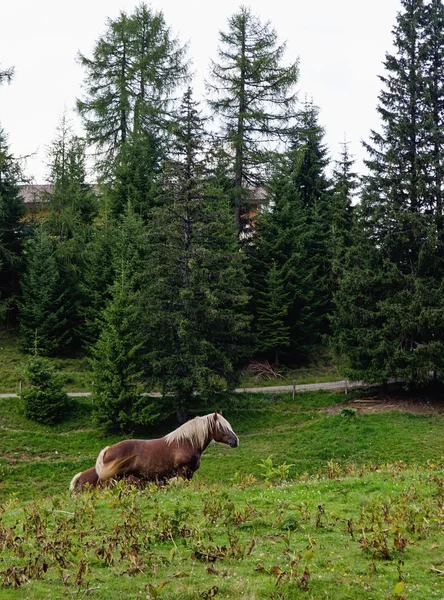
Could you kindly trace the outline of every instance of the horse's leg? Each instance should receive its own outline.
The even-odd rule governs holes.
[[[125,477],[124,478],[125,482],[132,486],[137,487],[141,487],[141,485],[142,479],[131,474]]]

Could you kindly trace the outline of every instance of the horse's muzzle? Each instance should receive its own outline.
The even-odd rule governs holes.
[[[239,446],[239,441],[237,437],[236,439],[232,441],[229,443],[230,447],[235,448]]]

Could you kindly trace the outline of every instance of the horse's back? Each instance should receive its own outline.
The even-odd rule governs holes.
[[[107,448],[105,453],[104,460],[105,463],[125,456],[131,456],[149,450],[152,446],[153,450],[158,440],[127,439],[119,442]]]
[[[174,472],[178,465],[177,460],[177,446],[167,444],[163,438],[157,438],[149,440],[134,439],[124,440],[106,449],[103,455],[103,463],[105,466],[110,463],[120,461],[122,465],[121,472],[131,473],[142,476],[144,478],[154,480]]]

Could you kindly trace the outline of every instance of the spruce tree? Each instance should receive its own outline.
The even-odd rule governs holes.
[[[324,141],[325,133],[324,129],[319,123],[319,108],[310,100],[306,99],[301,109],[297,112],[296,123],[291,136],[291,149],[295,151],[290,157],[293,162],[293,183],[298,192],[301,202],[308,212],[320,212],[324,217],[327,223],[329,219],[329,205],[330,201],[329,192],[330,183],[326,174],[326,169],[329,164],[328,151]]]
[[[336,161],[332,173],[332,186],[330,216],[330,237],[332,264],[331,275],[332,287],[333,291],[337,291],[338,279],[341,277],[346,254],[352,243],[352,232],[354,212],[354,203],[359,187],[359,181],[358,176],[353,170],[354,160],[349,151],[348,142],[343,141],[340,159]]]
[[[72,332],[70,326],[70,320],[72,316],[72,302],[65,288],[56,258],[55,242],[42,228],[38,228],[33,237],[27,244],[26,251],[25,269],[20,281],[22,290],[22,296],[19,303],[21,342],[24,349],[28,351],[33,350],[36,337],[38,341],[38,354],[52,356],[71,348]]]
[[[261,308],[257,300],[259,291],[267,289],[270,272],[276,264],[283,282],[281,307],[287,307],[287,313],[283,322],[290,330],[288,360],[295,362],[308,359],[315,347],[319,345],[325,315],[323,311],[325,304],[325,279],[318,274],[318,258],[315,252],[318,224],[302,202],[293,181],[303,157],[293,150],[290,157],[286,155],[276,163],[273,174],[267,187],[267,193],[270,200],[270,207],[257,218],[256,229],[252,244],[246,249],[251,267],[249,271],[250,288],[254,291],[252,309],[255,315],[255,330],[258,330],[258,318]]]
[[[272,356],[275,365],[278,366],[280,361],[280,356],[283,352],[288,351],[290,343],[290,327],[286,322],[286,318],[288,311],[288,307],[290,303],[288,298],[289,294],[285,292],[284,283],[284,279],[280,270],[275,261],[273,260],[266,276],[264,289],[259,291],[257,326],[258,349]]]
[[[211,62],[211,78],[207,85],[210,106],[222,123],[222,135],[229,147],[229,154],[232,158],[233,199],[236,225],[240,236],[250,226],[248,214],[255,188],[264,184],[266,170],[272,152],[288,133],[295,101],[294,87],[298,78],[298,66],[297,61],[287,66],[282,65],[286,44],[277,44],[277,34],[269,22],[262,24],[249,8],[242,6],[228,21],[228,30],[220,32],[220,45],[218,49],[218,62]]]
[[[112,278],[112,285],[106,289],[105,297],[99,298],[95,288],[92,297],[96,302],[94,313],[95,321],[89,324],[97,340],[91,348],[94,379],[95,415],[97,421],[105,430],[127,432],[134,426],[153,423],[160,415],[159,403],[154,403],[149,397],[140,395],[143,390],[144,374],[146,370],[146,344],[145,333],[142,326],[143,316],[141,309],[141,278],[144,271],[147,251],[146,232],[141,220],[129,204],[123,215],[111,224],[108,232],[104,231],[109,236],[108,240],[102,236],[98,240],[104,242],[112,241],[112,247],[108,248],[111,270],[107,270],[108,276]],[[102,285],[106,284],[105,279],[99,279]]]
[[[24,369],[25,386],[21,392],[20,397],[24,400],[25,408],[25,416],[29,419],[39,422],[46,425],[53,425],[61,421],[66,417],[70,410],[72,405],[71,401],[66,392],[64,392],[62,379],[56,374],[50,361],[34,353],[28,360]]]
[[[349,254],[346,270],[336,299],[335,338],[337,347],[347,360],[348,374],[380,383],[396,376],[416,384],[429,381],[430,372],[442,371],[444,363],[442,304],[443,246],[440,231],[440,185],[436,185],[436,174],[443,169],[443,147],[440,129],[444,114],[441,99],[443,63],[442,33],[436,23],[442,22],[443,8],[441,1],[426,3],[422,0],[403,0],[394,31],[395,54],[387,54],[385,63],[386,75],[381,78],[384,86],[379,97],[378,111],[382,119],[381,132],[373,132],[367,145],[369,175],[365,177],[355,242]]]
[[[171,159],[165,167],[163,185],[164,191],[161,204],[153,213],[153,219],[150,225],[150,243],[145,298],[149,349],[148,362],[164,391],[173,393],[172,405],[180,418],[189,406],[193,392],[210,393],[222,390],[233,385],[235,365],[242,357],[245,349],[248,321],[244,311],[247,298],[242,254],[236,251],[236,239],[228,200],[214,185],[208,186],[203,175],[205,168],[202,150],[204,143],[202,136],[203,124],[197,105],[188,90],[184,97],[171,151]]]
[[[49,213],[47,220],[47,228],[62,241],[68,240],[83,227],[90,226],[97,213],[98,205],[98,199],[91,186],[86,182],[86,164],[85,143],[79,138],[72,134],[71,127],[65,114],[63,114],[54,140],[47,151],[49,174],[48,180],[52,186],[43,197],[47,204],[45,208],[45,214]]]
[[[84,328],[83,317],[85,299],[81,292],[81,274],[84,268],[84,252],[92,232],[92,223],[98,209],[98,199],[92,187],[86,180],[86,159],[84,142],[72,134],[66,114],[63,114],[54,139],[47,152],[49,173],[48,180],[52,185],[42,198],[46,201],[41,206],[39,222],[44,223],[45,231],[54,237],[57,263],[60,277],[63,283],[65,298],[69,300],[71,309],[67,326],[72,334],[72,346],[78,348],[82,345]]]
[[[92,348],[92,366],[94,382],[93,394],[95,419],[98,425],[107,432],[128,433],[136,425],[146,425],[155,422],[159,415],[159,410],[148,396],[140,396],[143,391],[141,363],[144,345],[144,339],[140,326],[141,317],[138,295],[135,291],[130,265],[123,260],[121,267],[116,273],[115,280],[110,291],[110,298],[102,314],[101,321],[102,325],[98,340]]]
[[[311,101],[306,101],[303,107],[298,111],[288,150],[275,163],[266,189],[270,202],[269,207],[257,220],[257,231],[251,247],[248,252],[254,265],[250,273],[250,285],[253,290],[263,290],[275,261],[283,277],[283,306],[286,305],[285,296],[289,299],[287,316],[285,322],[290,331],[290,351],[287,359],[295,361],[308,360],[322,343],[323,337],[328,331],[328,314],[331,308],[331,254],[330,233],[332,214],[330,183],[326,174],[328,163],[327,149],[323,140],[325,132],[318,122],[319,110]],[[257,320],[258,311],[254,308]]]
[[[85,263],[81,279],[81,290],[83,298],[83,314],[85,321],[84,341],[86,348],[97,341],[101,326],[101,315],[111,296],[111,290],[117,274],[121,269],[122,263],[128,265],[125,272],[131,276],[133,283],[137,282],[137,289],[140,289],[140,274],[144,271],[147,248],[147,237],[145,228],[140,218],[134,211],[129,203],[121,216],[115,219],[111,219],[106,208],[101,221],[94,229],[91,240],[85,250]]]
[[[84,263],[80,278],[80,291],[82,298],[80,313],[83,325],[82,330],[82,340],[85,348],[96,343],[100,330],[100,317],[110,297],[110,292],[115,274],[112,257],[115,240],[115,228],[105,209],[102,220],[93,228],[91,238],[84,249]]]
[[[156,135],[149,131],[143,131],[136,134],[131,134],[126,142],[122,146],[120,151],[114,162],[109,181],[105,188],[105,192],[109,205],[111,213],[115,218],[121,215],[129,202],[136,213],[146,221],[150,217],[151,209],[157,204],[160,191],[159,179],[162,168],[162,161],[165,157],[167,150],[163,141]]]
[[[292,152],[290,152],[290,159],[292,166],[292,181],[295,193],[301,203],[306,216],[310,239],[309,243],[310,247],[307,265],[310,273],[310,283],[316,291],[315,299],[311,306],[311,311],[313,341],[329,331],[328,315],[331,309],[331,270],[332,258],[330,240],[330,231],[333,215],[330,182],[326,174],[326,170],[329,163],[328,151],[324,142],[325,130],[319,123],[319,108],[310,100],[306,100],[302,109],[298,111],[296,124],[292,140]]]
[[[10,153],[6,135],[0,126],[0,315],[6,318],[9,323],[11,311],[14,305],[14,300],[19,293],[19,276],[21,265],[24,223],[23,219],[25,211],[24,202],[20,194],[19,182],[23,179],[18,162]]]

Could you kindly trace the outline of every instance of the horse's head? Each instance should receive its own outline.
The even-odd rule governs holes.
[[[231,427],[228,421],[223,417],[221,413],[216,412],[212,417],[212,421],[213,439],[217,442],[226,444],[234,448],[239,446],[239,441],[238,437],[234,432]]]

